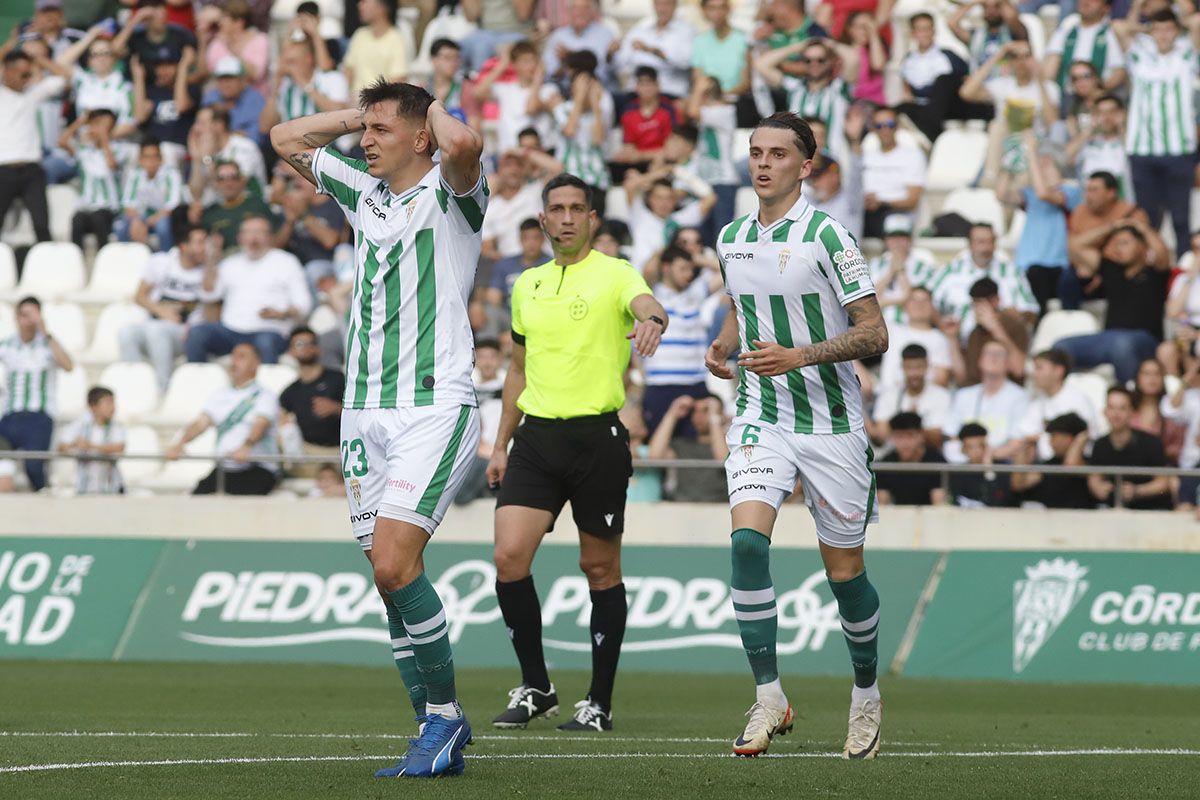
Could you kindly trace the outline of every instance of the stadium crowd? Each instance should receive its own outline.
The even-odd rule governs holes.
[[[629,0],[423,0],[399,10],[391,0],[286,3],[268,0],[36,0],[36,10],[0,47],[0,220],[8,216],[0,260],[0,364],[5,369],[0,447],[80,454],[76,492],[124,492],[127,483],[114,461],[144,422],[143,451],[222,456],[225,491],[264,495],[281,484],[323,495],[343,492],[338,437],[346,311],[354,291],[349,229],[338,207],[272,154],[266,134],[279,121],[352,105],[359,89],[379,76],[423,84],[455,114],[485,132],[491,201],[471,308],[483,433],[474,476],[459,502],[487,495],[484,470],[499,421],[512,285],[521,271],[550,258],[538,218],[542,183],[563,170],[597,189],[597,250],[627,258],[648,280],[673,321],[657,355],[631,364],[624,420],[639,458],[723,459],[737,388],[706,373],[702,355],[729,308],[713,243],[723,225],[755,208],[744,165],[748,127],[778,109],[808,118],[821,149],[804,189],[811,202],[840,221],[862,242],[890,329],[890,349],[879,362],[855,365],[872,410],[867,432],[889,462],[1197,467],[1200,458],[1200,233],[1191,233],[1197,147],[1200,17],[1190,0],[1040,2],[912,0]],[[1038,472],[955,474],[946,488],[937,474],[880,472],[882,503],[1094,507],[1165,509],[1197,506],[1196,479],[1073,477]],[[629,500],[725,501],[723,471],[638,468]],[[217,472],[169,479],[143,466],[128,488],[217,490]],[[255,455],[324,454],[339,465],[287,471]],[[39,491],[49,478],[32,459],[22,482]],[[117,298],[103,292],[107,275],[134,275]],[[0,490],[14,490],[17,464],[3,462]],[[354,158],[358,143],[347,136],[336,146]],[[92,338],[82,320],[99,316]]]

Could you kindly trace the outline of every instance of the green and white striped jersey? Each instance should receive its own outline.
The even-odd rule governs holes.
[[[30,342],[23,342],[17,334],[0,342],[0,363],[5,373],[5,393],[3,401],[3,415],[19,412],[41,412],[53,416],[56,410],[56,365],[52,351],[44,336],[37,334]]]
[[[739,178],[732,151],[734,135],[737,127],[735,105],[722,103],[706,105],[700,109],[697,145],[691,163],[693,171],[703,180],[712,185],[739,185]]]
[[[400,195],[393,195],[385,181],[369,176],[365,162],[351,159],[332,148],[316,149],[312,167],[319,191],[337,200],[354,229],[356,254],[354,284],[347,344],[345,408],[398,408],[435,405],[477,405],[472,379],[474,344],[467,308],[481,247],[481,230],[490,192],[483,176],[467,194],[458,196],[442,177],[440,165],[435,164],[419,183]]]
[[[1159,53],[1153,39],[1147,33],[1135,37],[1127,56],[1131,88],[1127,123],[1126,144],[1129,155],[1136,156],[1190,155],[1197,150],[1196,122],[1193,83],[1200,66],[1197,52],[1188,36],[1180,36],[1172,50],[1165,54]]]
[[[1121,200],[1135,202],[1127,152],[1123,138],[1118,135],[1108,140],[1097,135],[1089,139],[1077,154],[1077,172],[1081,180],[1085,180],[1094,173],[1101,171],[1110,172],[1118,180],[1118,196]]]
[[[805,118],[818,118],[826,124],[828,147],[836,151],[844,140],[844,122],[851,100],[849,86],[840,78],[835,78],[823,88],[811,91],[807,82],[794,76],[785,76],[781,85],[787,91],[787,109]]]
[[[753,349],[752,340],[772,341],[789,348],[826,341],[849,330],[849,318],[843,306],[875,292],[867,266],[854,238],[837,222],[801,197],[783,218],[764,228],[754,214],[733,220],[719,233],[717,249],[725,284],[735,307],[742,349]],[[762,377],[740,368],[735,418],[758,425],[771,425],[794,433],[815,434],[845,433],[863,428],[862,400],[858,381],[850,361],[805,367],[780,376]]]
[[[1014,309],[1021,312],[1037,312],[1039,307],[1023,271],[1019,269],[1005,253],[997,251],[989,264],[984,268],[977,266],[971,256],[969,249],[964,249],[937,274],[928,286],[932,294],[935,307],[942,316],[949,316],[960,321],[960,337],[964,343],[976,325],[973,304],[969,294],[971,286],[977,281],[985,277],[991,278],[999,287],[1000,309]]]
[[[76,155],[80,177],[80,197],[77,210],[88,211],[106,209],[119,212],[121,206],[121,198],[115,171],[109,164],[104,151],[87,142],[83,142],[78,145]]]
[[[932,282],[938,270],[936,259],[929,251],[918,248],[910,251],[904,265],[909,287],[926,286]],[[872,282],[881,301],[893,299],[902,300],[908,292],[891,280],[887,286],[881,282],[888,272],[890,264],[890,256],[886,252],[870,260],[868,267]],[[902,302],[883,308],[884,319],[890,324],[907,324],[908,319]]]
[[[126,209],[134,209],[140,214],[147,215],[156,213],[161,210],[175,208],[183,202],[183,181],[178,169],[174,167],[164,165],[159,168],[154,177],[150,177],[145,170],[139,167],[129,172],[125,178],[122,195],[121,206]]]
[[[556,157],[563,165],[564,172],[577,177],[597,189],[607,190],[611,185],[611,178],[604,146],[593,144],[594,112],[589,111],[580,115],[576,132],[573,137],[561,136]],[[607,92],[601,92],[600,112],[606,132],[612,128],[613,106],[611,95]],[[561,133],[570,115],[573,100],[567,100],[556,107],[553,112],[555,124]]]
[[[310,96],[289,77],[284,77],[280,84],[277,103],[277,109],[283,122],[301,117],[316,114],[319,110]],[[311,83],[317,92],[334,101],[345,102],[349,99],[349,87],[344,75],[337,71],[319,71],[314,71]]]
[[[119,69],[103,77],[80,67],[75,67],[71,79],[72,94],[77,114],[81,115],[96,109],[106,109],[113,112],[119,124],[134,122],[133,86]]]

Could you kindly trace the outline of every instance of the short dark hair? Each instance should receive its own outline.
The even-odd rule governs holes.
[[[968,232],[968,237],[977,230],[984,229],[994,236],[996,235],[994,227],[989,222],[980,222],[976,221],[971,223]]]
[[[673,192],[674,192],[674,186],[671,180],[667,178],[660,178],[660,179],[653,181],[647,189],[647,194],[657,188],[665,188]]]
[[[139,152],[140,152],[152,147],[161,150],[161,141],[155,137],[145,137],[142,141],[139,147]]]
[[[932,15],[926,12],[919,12],[909,17],[909,27],[911,31],[917,21],[923,19],[928,21],[932,24],[934,24],[934,19]]]
[[[1114,94],[1107,93],[1102,95],[1095,101],[1094,105],[1098,106],[1100,103],[1107,102],[1111,102],[1117,105],[1120,109],[1124,110],[1126,106],[1123,100]]]
[[[1148,244],[1146,236],[1137,228],[1130,224],[1121,224],[1112,231],[1111,237],[1123,232],[1128,233],[1144,245]]]
[[[229,111],[219,106],[214,105],[204,106],[209,110],[211,117],[214,122],[219,121],[227,130],[231,127]]]
[[[816,153],[815,139],[810,126],[806,121],[794,113],[785,111],[776,113],[764,118],[754,128],[770,128],[788,130],[792,132],[798,149],[806,159],[811,159]]]
[[[115,113],[111,110],[107,108],[96,108],[87,113],[87,120],[89,123],[96,120],[104,117],[108,117],[115,123],[117,118]]]
[[[660,257],[660,263],[664,265],[668,264],[676,260],[681,259],[691,262],[693,259],[692,255],[680,247],[676,246],[668,246],[663,251]]]
[[[1170,22],[1179,28],[1180,22],[1174,11],[1169,8],[1163,8],[1150,15],[1148,19],[1149,23],[1164,22]]]
[[[531,135],[537,137],[540,143],[541,137],[539,132],[536,128],[532,127],[527,127],[520,130],[517,135],[518,140],[523,137]]]
[[[889,424],[892,431],[919,431],[923,429],[922,419],[918,413],[914,412],[899,412],[890,419]]]
[[[637,67],[634,73],[635,81],[644,78],[657,82],[659,77],[657,69],[651,66],[643,65],[644,66]]]
[[[988,430],[981,424],[977,422],[968,422],[959,430],[958,438],[961,440],[968,438],[983,437],[988,437]]]
[[[307,335],[311,336],[315,339],[319,338],[314,330],[307,326],[302,325],[293,328],[289,334],[288,339],[289,343],[298,336],[303,335]]]
[[[113,397],[113,392],[109,388],[102,386],[93,386],[88,391],[86,398],[86,402],[89,407],[97,404],[106,397]]]
[[[195,223],[189,222],[182,226],[173,227],[172,233],[177,243],[183,242],[190,238],[193,232],[198,231],[202,233],[207,237],[209,233],[209,229],[199,222]]]
[[[911,287],[910,290],[910,294],[916,291],[920,291],[928,295],[932,298],[932,290],[927,286],[923,284],[919,284]]]
[[[237,171],[240,178],[243,175],[240,164],[233,160],[219,159],[215,164],[213,168],[213,173],[214,177],[222,168],[232,168]]]
[[[42,307],[42,302],[36,297],[31,295],[21,298],[17,303],[15,308],[19,309],[27,305],[32,305],[40,310]]]
[[[485,349],[491,349],[499,352],[501,349],[500,343],[498,339],[491,337],[485,337],[477,340],[474,345],[476,350]]]
[[[243,216],[238,225],[239,232],[246,222],[256,220],[260,220],[266,223],[269,229],[275,227],[275,221],[268,212],[252,211]]]
[[[443,50],[449,48],[457,51],[461,51],[460,45],[452,39],[442,37],[434,40],[430,48],[430,56],[435,57]]]
[[[313,0],[305,0],[296,7],[296,14],[306,14],[319,17],[320,15],[320,9],[318,3]]]
[[[928,359],[928,352],[926,348],[919,344],[914,343],[906,346],[902,349],[901,354],[902,360]]]
[[[871,110],[871,116],[874,117],[874,115],[881,112],[888,113],[895,117],[899,117],[899,111],[894,107],[886,105],[881,105]]]
[[[563,60],[564,67],[571,73],[585,73],[593,76],[599,64],[596,54],[589,50],[580,50],[568,53]]]
[[[523,232],[527,230],[541,230],[541,225],[538,219],[530,217],[523,220],[520,224],[519,231]]]
[[[537,48],[532,43],[527,40],[520,40],[513,45],[510,52],[510,59],[515,62],[517,58],[523,55],[532,55],[536,57],[538,54]]]
[[[1119,182],[1115,175],[1109,171],[1100,170],[1089,174],[1087,180],[1099,180],[1108,191],[1117,191],[1119,188]]]
[[[974,282],[971,286],[969,291],[969,295],[972,300],[980,300],[993,298],[999,296],[999,288],[997,283],[989,277],[984,277]]]
[[[543,209],[548,203],[549,196],[552,190],[564,187],[572,187],[584,192],[585,200],[589,208],[594,208],[593,199],[593,190],[591,186],[578,177],[564,172],[550,179],[545,185],[542,192],[542,199]]]
[[[386,81],[382,76],[361,90],[359,96],[359,107],[364,110],[384,102],[395,102],[397,106],[397,116],[405,119],[425,121],[428,111],[435,98],[424,88],[407,83]]]
[[[261,361],[262,359],[262,353],[258,346],[253,341],[247,340],[236,343],[233,349],[244,346],[250,348],[257,358]]]
[[[3,59],[3,64],[6,66],[16,63],[18,61],[32,62],[33,60],[31,56],[18,48],[7,53]]]
[[[1120,394],[1126,397],[1130,404],[1134,405],[1134,396],[1132,392],[1123,386],[1111,386],[1106,393],[1106,399],[1115,394]]]
[[[675,126],[672,132],[686,141],[693,145],[697,144],[699,137],[699,132],[698,127],[690,123],[682,123]]]
[[[1051,348],[1040,352],[1035,355],[1035,361],[1039,360],[1048,362],[1063,369],[1064,376],[1070,373],[1072,366],[1071,356],[1064,350],[1055,348]]]

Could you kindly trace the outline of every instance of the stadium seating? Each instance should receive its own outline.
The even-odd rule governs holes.
[[[989,139],[985,132],[966,129],[947,129],[935,142],[929,158],[926,186],[927,192],[950,191],[967,187],[976,180],[984,164]]]
[[[629,208],[628,197],[623,187],[615,186],[607,190],[605,204],[605,218],[611,220],[618,220],[628,223],[629,217]]]
[[[16,329],[15,320],[15,313],[13,307],[7,303],[0,302],[0,340],[7,338],[15,333]]]
[[[994,192],[989,189],[960,188],[950,192],[942,205],[941,213],[957,213],[971,222],[989,223],[999,237],[1003,237],[1006,229],[1004,211]]]
[[[1043,58],[1047,42],[1047,32],[1041,17],[1036,14],[1028,13],[1021,13],[1018,18],[1026,28],[1031,50],[1035,59],[1039,60]]]
[[[69,299],[83,303],[100,304],[133,299],[151,252],[146,245],[134,242],[115,242],[106,244],[97,253],[92,269],[90,280],[85,288],[69,295]]]
[[[338,329],[341,324],[338,314],[330,306],[323,304],[316,307],[310,316],[308,322],[308,326],[319,336]]]
[[[47,199],[49,207],[49,226],[52,239],[57,242],[69,242],[71,238],[71,223],[79,202],[79,192],[72,184],[57,184],[48,187],[47,194]]]
[[[98,384],[106,387],[113,391],[116,408],[116,417],[119,421],[126,422],[143,418],[159,407],[160,395],[156,375],[153,368],[146,362],[116,362],[108,364],[99,376]]]
[[[47,331],[56,338],[66,351],[73,356],[82,352],[87,344],[87,336],[85,318],[81,307],[73,303],[49,303],[43,305],[43,317]]]
[[[106,306],[100,314],[90,346],[79,357],[83,363],[91,365],[103,365],[117,361],[120,355],[118,335],[120,330],[127,325],[144,321],[148,315],[145,309],[135,304],[127,303],[112,303]]]
[[[1030,344],[1030,354],[1036,354],[1052,347],[1056,341],[1065,337],[1095,333],[1100,329],[1095,317],[1087,311],[1077,311],[1060,310],[1049,312],[1043,317],[1036,330]]]
[[[42,302],[55,300],[84,287],[85,271],[83,254],[77,246],[68,242],[42,242],[32,246],[28,253],[20,279],[14,288],[6,292],[0,291],[0,297],[14,300],[29,295],[37,296]]]
[[[1108,432],[1109,426],[1102,412],[1106,404],[1106,395],[1111,382],[1104,377],[1093,372],[1076,372],[1067,376],[1066,385],[1073,387],[1085,395],[1090,401],[1095,413],[1099,430],[1095,433],[1100,436]]]
[[[157,455],[161,453],[158,437],[153,428],[143,425],[134,425],[126,429],[126,453],[132,455]],[[162,469],[160,462],[152,460],[143,460],[121,459],[120,464],[122,475],[127,484],[133,484],[152,477],[160,473]]]
[[[281,393],[289,385],[297,380],[298,376],[297,371],[292,367],[286,364],[264,364],[259,367],[257,375],[257,381],[277,395]]]
[[[144,421],[159,426],[183,426],[198,417],[204,403],[213,392],[229,384],[228,373],[217,364],[186,363],[176,368],[172,376],[160,408],[156,413],[148,415]]]
[[[88,384],[86,371],[78,365],[71,371],[58,370],[56,386],[57,406],[56,419],[61,420],[73,420],[80,416],[87,410],[86,399]]]
[[[127,476],[126,480],[132,486],[149,489],[159,493],[187,493],[206,475],[213,469],[214,461],[181,461],[166,462],[161,470],[144,476],[139,474],[132,478]],[[185,454],[193,456],[207,456],[215,454],[216,434],[214,429],[210,428],[185,447]]]
[[[433,42],[440,38],[448,38],[454,41],[460,41],[477,28],[476,24],[469,21],[462,15],[444,11],[433,18],[427,26],[420,44],[420,50],[410,64],[410,72],[416,76],[428,76],[433,72],[430,57],[430,50]]]
[[[17,274],[15,257],[12,248],[6,243],[0,242],[0,293],[9,292],[16,286],[17,280]]]

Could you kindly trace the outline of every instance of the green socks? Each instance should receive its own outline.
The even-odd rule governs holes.
[[[877,634],[880,611],[879,596],[864,572],[846,582],[828,581],[838,605],[842,628],[848,645],[855,676],[855,685],[860,688],[867,688],[875,685],[877,670]]]
[[[393,657],[414,709],[419,716],[425,713],[426,695],[426,688],[417,668],[413,650],[402,621],[400,612],[390,600],[385,600]]]
[[[769,569],[769,539],[757,531],[743,527],[734,531],[731,537],[732,563],[731,597],[741,637],[756,683],[760,685],[775,682],[778,678],[776,647],[778,622],[775,595]]]
[[[448,704],[456,699],[453,661],[444,608],[440,599],[426,575],[422,574],[408,585],[388,593],[388,598],[399,613],[415,662],[417,677],[424,682],[427,702],[431,704]],[[411,691],[412,684],[408,684],[415,705],[416,696]]]

